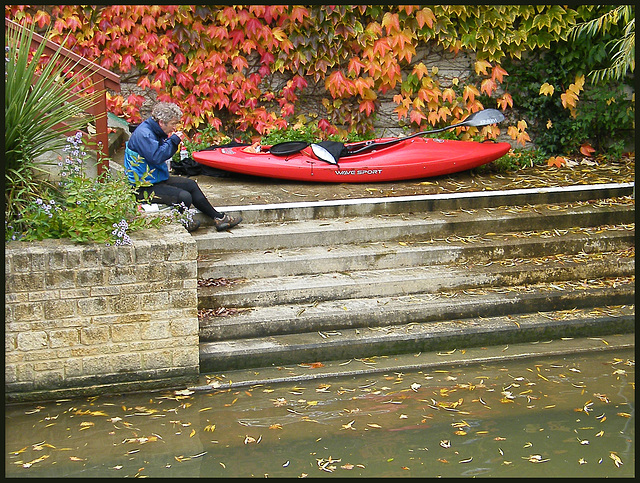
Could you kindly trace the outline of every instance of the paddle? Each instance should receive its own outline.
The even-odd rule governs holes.
[[[425,131],[420,132],[401,138],[392,139],[387,141],[368,141],[364,143],[364,147],[360,144],[355,146],[357,149],[353,150],[354,146],[348,147],[348,155],[353,155],[372,148],[388,146],[419,136],[436,133],[462,126],[467,126],[476,127],[499,123],[504,120],[504,115],[496,109],[490,108],[473,113],[464,120],[459,123],[435,130]]]

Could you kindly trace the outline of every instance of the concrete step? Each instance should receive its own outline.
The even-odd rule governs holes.
[[[563,283],[502,287],[475,288],[465,290],[391,297],[381,296],[324,301],[316,301],[309,303],[255,307],[231,316],[202,317],[200,323],[200,341],[234,340],[284,334],[315,331],[326,332],[367,327],[377,327],[478,317],[487,317],[562,310],[610,305],[633,305],[635,298],[634,277]]]
[[[627,198],[618,202],[612,200],[603,205],[586,203],[509,206],[494,208],[459,209],[455,211],[374,215],[369,217],[341,217],[321,219],[306,219],[274,223],[244,223],[226,232],[217,232],[211,227],[202,228],[192,234],[200,253],[251,252],[291,248],[326,246],[396,240],[414,241],[435,239],[453,235],[462,236],[488,233],[533,230],[557,230],[575,227],[589,227],[633,223],[635,219],[633,199]]]
[[[486,266],[437,265],[343,272],[327,272],[310,275],[299,275],[264,278],[243,281],[231,285],[198,287],[199,308],[232,307],[246,307],[306,303],[322,300],[395,296],[422,293],[435,293],[448,290],[461,290],[466,288],[531,284],[547,281],[559,281],[589,278],[600,278],[633,275],[635,271],[635,260],[631,257],[622,258],[618,252],[609,252],[588,263],[576,262],[571,260],[553,259],[544,264],[523,263],[511,265],[493,264]]]
[[[199,253],[198,264],[198,279],[250,279],[332,272],[339,272],[371,269],[375,270],[423,265],[488,261],[507,258],[529,258],[547,255],[568,253],[585,254],[618,250],[634,246],[635,232],[633,225],[613,226],[609,225],[603,227],[545,230],[538,233],[533,232],[487,233],[469,236],[453,235],[440,239],[402,241],[393,239],[359,243],[273,249],[262,249],[258,240],[254,250],[242,253],[205,251]]]
[[[331,360],[349,360],[383,354],[387,355],[451,350],[533,341],[542,341],[566,337],[585,337],[634,332],[635,322],[634,306],[594,308],[574,311],[568,318],[564,313],[551,312],[527,314],[518,317],[504,316],[406,324],[400,326],[346,329],[330,334],[311,332],[262,337],[247,339],[200,343],[201,372],[229,370],[251,367],[263,367]]]
[[[634,183],[605,183],[592,185],[574,185],[570,186],[467,192],[391,197],[330,200],[248,205],[220,206],[219,210],[224,212],[239,213],[243,216],[245,226],[258,223],[349,217],[365,217],[405,213],[426,213],[464,209],[468,210],[503,206],[588,201],[626,196],[632,196],[634,192]],[[203,225],[211,224],[211,220],[199,214]]]

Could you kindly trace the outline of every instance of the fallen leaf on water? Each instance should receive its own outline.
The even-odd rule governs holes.
[[[103,411],[99,410],[95,411],[87,410],[78,410],[73,414],[79,415],[83,415],[102,416],[109,416]]]
[[[548,458],[544,458],[540,455],[538,454],[534,454],[536,455],[531,455],[528,457],[522,457],[523,459],[527,459],[529,462],[534,463],[542,463],[550,461]]]
[[[204,431],[212,432],[215,431],[216,426],[215,424],[211,424],[206,426],[205,425]]]
[[[616,467],[620,467],[623,463],[619,456],[615,453],[611,451],[609,456],[613,461],[616,466]]]
[[[473,459],[473,457],[468,457],[470,458],[464,459],[459,461],[459,463],[468,463],[472,461]]]
[[[622,412],[618,412],[617,415],[626,418],[630,418],[631,416],[631,414],[630,413]]]
[[[383,427],[378,424],[374,423],[367,423],[367,426],[370,427],[380,429]]]
[[[49,458],[50,455],[44,455],[40,457],[29,462],[25,463],[22,464],[23,468],[29,468],[34,464],[42,461],[48,458]]]
[[[582,465],[587,463],[587,461],[582,458],[581,457],[578,461],[579,464]]]
[[[342,425],[341,429],[350,429],[355,430],[355,427],[354,429],[353,425],[355,422],[355,420],[353,420],[348,423],[344,425]]]
[[[87,460],[79,457],[71,456],[69,459],[72,461],[85,461]]]

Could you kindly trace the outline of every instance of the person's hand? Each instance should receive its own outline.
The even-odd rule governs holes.
[[[177,131],[173,133],[179,137],[182,142],[186,136],[185,135],[182,131]]]

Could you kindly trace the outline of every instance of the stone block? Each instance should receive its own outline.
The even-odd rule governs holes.
[[[133,372],[138,371],[142,369],[141,354],[137,353],[121,353],[117,354],[112,357],[111,364],[112,372]]]
[[[96,345],[102,345],[108,343],[110,340],[110,334],[109,327],[103,326],[99,327],[90,327],[82,328],[80,334],[80,340],[83,345],[87,345],[91,346]]]
[[[25,332],[17,334],[17,346],[18,350],[25,351],[33,351],[42,349],[48,347],[48,337],[46,332],[42,331],[38,331],[34,332]]]
[[[53,287],[47,287],[45,280],[46,276],[44,272],[35,272],[23,273],[19,272],[6,275],[5,282],[5,287],[10,289],[11,292],[26,292],[41,291]]]
[[[155,311],[166,310],[169,306],[169,297],[168,293],[164,292],[154,292],[141,295],[141,300],[142,308],[147,311]]]
[[[173,367],[187,367],[185,368],[194,367],[197,372],[198,371],[199,365],[199,352],[197,347],[193,348],[187,348],[173,349]]]
[[[116,264],[123,266],[132,266],[136,264],[135,255],[135,250],[133,246],[127,245],[122,245],[124,246],[119,246],[116,252]]]
[[[153,321],[149,323],[143,324],[140,328],[141,339],[145,340],[150,339],[165,339],[170,337],[170,320],[164,320],[162,321]]]
[[[57,330],[53,330],[49,332],[49,346],[53,349],[64,347],[69,347],[77,345],[80,343],[80,331],[76,327],[71,329]]]
[[[48,300],[43,302],[43,306],[44,314],[46,319],[57,319],[74,316],[77,312],[77,302],[74,300]]]
[[[139,311],[141,310],[140,299],[139,295],[132,294],[130,295],[121,295],[114,297],[109,297],[108,302],[111,312],[116,314],[119,313],[127,313]]]
[[[33,381],[35,377],[35,373],[33,363],[22,363],[15,366],[16,381],[18,382]]]
[[[136,282],[135,270],[135,266],[127,266],[123,267],[115,266],[110,268],[106,274],[107,278],[106,282],[110,285],[116,285],[127,284]]]
[[[12,319],[8,318],[7,317],[6,322],[13,322],[41,320],[44,318],[43,307],[42,303],[39,302],[35,303],[21,303],[12,305]]]
[[[82,256],[80,266],[87,268],[92,267],[97,267],[102,266],[102,254],[100,248],[97,246],[88,245],[90,246],[84,246],[82,250]]]
[[[140,338],[140,324],[115,324],[110,327],[111,333],[111,340],[114,342],[123,342],[125,341],[132,342]]]
[[[82,359],[75,358],[73,359],[68,359],[64,360],[63,364],[64,370],[64,375],[65,379],[72,377],[77,377],[83,375],[83,366]]]
[[[170,296],[171,300],[171,307],[176,308],[188,308],[192,307],[196,308],[198,303],[197,296],[197,290],[179,290],[171,292]]]
[[[57,388],[61,386],[63,382],[64,378],[64,370],[60,368],[56,370],[49,370],[41,372],[36,372],[34,379],[34,388],[39,389],[46,389]]]
[[[104,270],[100,268],[90,268],[86,269],[77,269],[76,274],[77,285],[81,287],[96,286],[101,286],[106,285],[106,275]]]
[[[78,314],[81,316],[89,316],[94,315],[103,314],[107,313],[108,309],[108,305],[106,297],[92,297],[88,298],[79,299],[77,303],[78,305]]]
[[[88,356],[83,359],[83,371],[85,375],[95,375],[106,374],[112,372],[111,367],[111,361],[113,356],[98,355],[96,356]]]
[[[172,367],[172,352],[169,350],[165,350],[163,351],[159,351],[147,352],[143,353],[142,358],[142,368],[145,370],[151,370]]]
[[[197,335],[199,334],[199,324],[197,316],[191,317],[184,316],[179,318],[172,318],[170,325],[170,332],[172,337],[179,337]]]
[[[49,290],[57,289],[72,288],[76,288],[76,280],[75,276],[76,274],[75,270],[63,269],[53,271],[49,271],[44,275],[45,283],[45,288]]]

